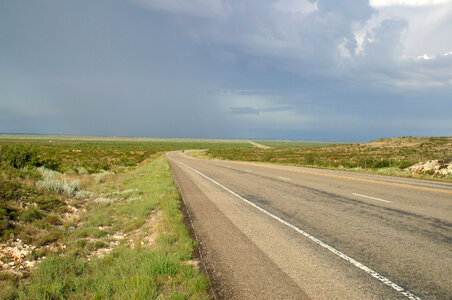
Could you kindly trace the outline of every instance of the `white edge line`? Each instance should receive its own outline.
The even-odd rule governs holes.
[[[353,195],[366,198],[379,201],[390,203],[392,201],[385,200],[378,198],[368,196],[355,193],[352,193]]]
[[[226,187],[193,168],[181,162],[177,162],[188,168],[195,172],[229,192],[233,195],[240,199],[283,224],[296,231],[303,235],[314,242],[325,248],[362,270],[369,274],[373,277],[410,299],[420,300],[421,298],[417,296],[408,290],[405,289],[393,282],[387,278],[357,261],[336,249],[297,227],[273,214],[257,205],[244,198]]]

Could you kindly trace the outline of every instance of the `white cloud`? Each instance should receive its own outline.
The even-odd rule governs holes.
[[[449,1],[451,0],[370,0],[370,5],[374,7],[393,6],[426,6],[442,4],[451,2]]]
[[[452,1],[441,3],[437,2],[437,5],[413,6],[383,6],[377,7],[378,14],[376,14],[368,21],[364,27],[355,33],[362,38],[363,33],[369,32],[374,28],[378,27],[384,20],[391,19],[402,19],[406,20],[408,25],[402,34],[400,41],[404,49],[403,55],[410,56],[420,56],[424,54],[431,56],[451,51],[452,49],[452,41],[449,37],[452,30]]]
[[[354,35],[358,43],[355,53],[361,62],[365,62],[360,68],[366,68],[370,71],[379,73],[377,80],[397,86],[401,86],[409,88],[434,87],[450,85],[452,78],[452,69],[449,61],[444,54],[450,52],[452,48],[452,41],[449,37],[452,27],[452,1],[370,1],[376,8],[377,12],[368,20],[364,26],[355,28]],[[405,26],[394,27],[385,25],[386,29],[381,27],[388,22],[401,22],[405,22]]]
[[[421,59],[426,60],[434,59],[435,57],[436,56],[431,56],[427,54],[422,54],[424,55],[417,56],[417,59]]]
[[[431,85],[450,84],[450,77],[446,67],[437,63],[443,54],[452,51],[452,39],[448,38],[452,29],[452,1],[436,0],[373,0],[369,3],[365,0],[349,0],[339,3],[333,0],[285,0],[251,1],[197,0],[188,2],[184,0],[131,0],[146,5],[149,9],[198,17],[208,17],[202,22],[184,22],[184,30],[197,45],[215,48],[211,58],[221,65],[240,65],[244,68],[264,73],[273,68],[307,77],[318,76],[325,78],[360,78],[367,77],[372,81],[397,86],[401,82]],[[227,105],[226,110],[234,106],[260,108],[250,103],[240,103],[236,105]],[[423,72],[422,79],[417,78],[419,72]],[[421,63],[429,60],[429,65]]]

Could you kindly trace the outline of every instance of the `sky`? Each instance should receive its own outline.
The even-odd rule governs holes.
[[[247,0],[241,1],[207,0],[0,0],[0,133],[25,133],[106,136],[209,138],[242,139],[280,139],[364,142],[385,137],[410,136],[452,136],[452,0]]]

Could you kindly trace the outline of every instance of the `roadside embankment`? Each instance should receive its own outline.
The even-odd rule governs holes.
[[[180,194],[173,182],[171,171],[163,154],[159,154],[154,158],[139,165],[117,173],[111,172],[100,175],[83,175],[79,191],[65,195],[65,201],[70,204],[59,203],[65,210],[66,218],[60,217],[54,225],[48,226],[49,230],[58,227],[58,235],[46,241],[43,249],[48,246],[58,246],[58,250],[36,253],[33,239],[24,241],[15,237],[4,243],[9,247],[1,259],[14,266],[19,259],[29,261],[36,257],[41,257],[24,276],[18,276],[13,272],[2,268],[0,282],[0,298],[49,299],[140,299],[167,298],[188,299],[186,298],[207,299],[208,280],[197,267],[197,261],[191,259],[194,245],[183,222],[183,216],[180,210]],[[21,257],[6,256],[10,253],[26,253]],[[28,228],[38,230],[40,225],[32,223]],[[48,195],[55,195],[55,191],[49,190]],[[41,218],[34,221],[44,224]]]
[[[332,144],[328,145],[308,143],[282,143],[259,141],[262,146],[273,146],[273,148],[264,148],[260,147],[227,149],[209,149],[204,156],[209,158],[229,160],[264,162],[279,164],[343,170],[367,173],[372,173],[403,177],[409,177],[452,182],[452,176],[448,165],[452,158],[452,137],[402,137],[400,138],[389,138],[381,139],[367,143],[345,144]]]

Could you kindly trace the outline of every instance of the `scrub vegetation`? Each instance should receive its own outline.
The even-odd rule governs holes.
[[[315,142],[256,141],[273,148],[267,149],[256,148],[246,141],[163,139],[133,139],[38,136],[14,136],[0,135],[1,156],[0,171],[0,299],[77,299],[82,298],[97,299],[208,298],[209,281],[197,267],[198,262],[192,258],[194,243],[183,224],[178,191],[173,182],[170,170],[163,153],[170,150],[195,149],[207,149],[193,154],[200,157],[263,162],[375,172],[392,175],[413,176],[406,168],[422,161],[435,160],[445,163],[451,160],[452,138],[407,138],[384,139],[362,144],[332,144]],[[436,174],[418,176],[437,178]],[[442,179],[451,180],[450,176]]]
[[[429,138],[409,137],[400,138],[386,138],[367,143],[355,144],[333,144],[305,142],[280,142],[256,141],[260,144],[270,146],[272,149],[262,149],[257,147],[232,149],[210,149],[205,153],[211,158],[235,160],[265,162],[325,168],[335,168],[364,172],[370,172],[390,175],[416,177],[431,179],[452,180],[451,175],[443,175],[430,173],[422,174],[414,174],[406,169],[420,162],[438,160],[440,164],[447,165],[452,159],[452,137],[433,137]]]
[[[251,146],[245,141],[167,140],[117,139],[99,139],[40,137],[26,137],[0,136],[2,155],[0,166],[0,299],[147,299],[160,298],[181,299],[194,298],[199,299],[208,298],[209,281],[198,268],[198,262],[192,258],[195,242],[191,240],[183,223],[183,216],[180,210],[180,195],[173,182],[171,172],[163,153],[168,150],[198,148],[237,149]]]
[[[156,152],[183,149],[228,149],[251,148],[250,144],[245,141],[188,139],[154,139],[138,138],[134,139],[128,138],[94,138],[51,136],[22,136],[0,135],[0,145],[3,145],[3,161],[16,168],[45,166],[46,168],[65,173],[92,174],[119,168],[125,168],[135,166]]]

